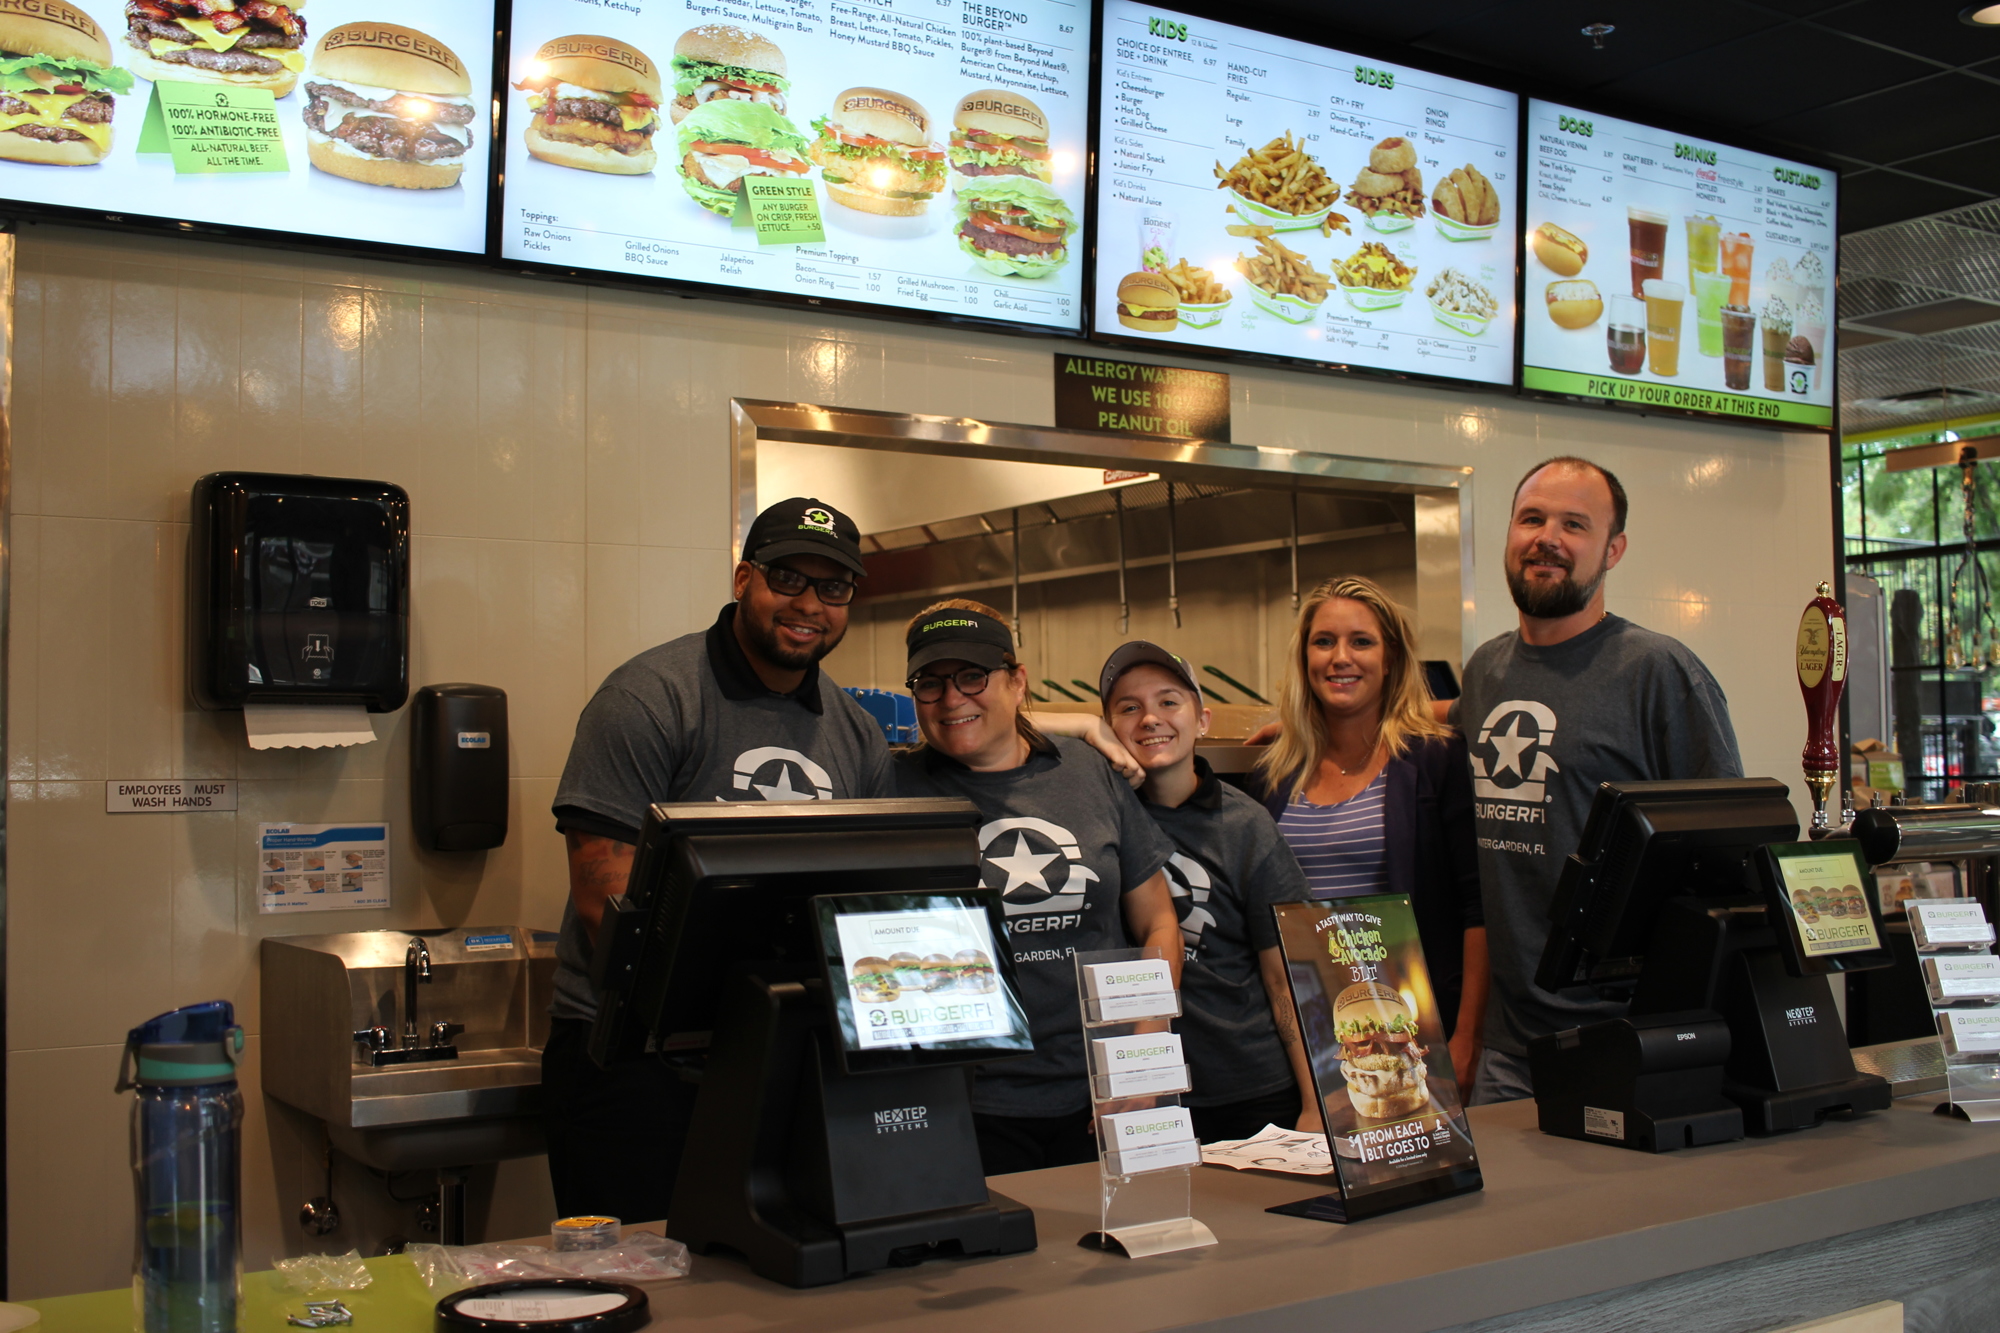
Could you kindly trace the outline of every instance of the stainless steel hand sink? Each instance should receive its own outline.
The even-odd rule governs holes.
[[[523,927],[465,927],[447,930],[389,931],[267,938],[262,942],[263,1088],[266,1094],[323,1120],[336,1147],[356,1159],[387,1169],[464,1165],[540,1152],[540,1060],[548,1029],[546,1010],[552,987],[555,934]],[[423,1051],[441,1058],[382,1066],[371,1060],[370,1032],[396,1049],[433,1046],[432,1024],[449,1024],[449,1050]],[[421,938],[430,980],[417,986],[405,968]]]

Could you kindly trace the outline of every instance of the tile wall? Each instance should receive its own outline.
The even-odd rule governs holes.
[[[598,680],[635,651],[705,625],[727,593],[731,501],[727,399],[739,396],[1048,424],[1052,342],[768,311],[410,266],[31,226],[20,239],[14,375],[13,578],[8,714],[8,1169],[12,1295],[21,1298],[121,1285],[129,1275],[125,1100],[111,1091],[125,1029],[179,1003],[230,997],[252,1035],[246,1266],[310,1247],[291,1219],[317,1185],[317,1144],[254,1092],[258,938],[272,932],[557,921],[566,887],[560,844],[546,813],[579,710]],[[1620,472],[1633,495],[1630,554],[1612,580],[1612,609],[1687,640],[1714,669],[1732,700],[1748,771],[1794,777],[1802,734],[1789,650],[1798,612],[1831,563],[1825,439],[1524,404],[1502,397],[1251,370],[1234,377],[1237,441],[1476,468],[1477,638],[1509,628],[1513,617],[1495,555],[1514,479],[1532,460],[1584,452]],[[391,480],[411,491],[416,536],[412,684],[463,679],[502,686],[511,698],[514,834],[485,856],[433,857],[407,840],[406,715],[379,716],[375,744],[339,752],[249,752],[236,714],[202,715],[185,696],[181,589],[190,483],[219,468],[311,472]],[[259,821],[369,817],[396,822],[394,908],[274,922],[256,914],[252,840]],[[105,816],[106,779],[236,778],[237,814]],[[551,1206],[539,1171],[503,1171],[492,1224],[506,1235],[541,1229]]]

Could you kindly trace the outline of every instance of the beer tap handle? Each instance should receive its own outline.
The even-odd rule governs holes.
[[[1804,778],[1816,801],[1811,834],[1816,840],[1834,832],[1828,813],[1829,794],[1839,785],[1838,708],[1847,673],[1846,617],[1843,607],[1831,597],[1831,586],[1823,581],[1800,619],[1796,643],[1796,668],[1807,716],[1807,740],[1801,756]]]

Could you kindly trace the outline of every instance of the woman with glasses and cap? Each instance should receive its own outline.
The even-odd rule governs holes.
[[[1259,802],[1221,781],[1194,749],[1211,722],[1193,669],[1184,659],[1148,641],[1131,641],[1115,650],[1100,669],[1099,692],[1107,724],[1146,773],[1139,793],[1149,816],[1177,847],[1167,870],[1184,944],[1181,1033],[1192,1076],[1192,1090],[1183,1097],[1202,1142],[1248,1138],[1273,1125],[1318,1131],[1322,1123],[1309,1060],[1301,1041],[1271,905],[1309,898],[1307,879]]]
[[[1382,893],[1409,894],[1460,1090],[1469,1097],[1479,1065],[1489,972],[1473,819],[1473,796],[1465,740],[1436,717],[1408,615],[1371,579],[1341,576],[1318,585],[1302,602],[1278,688],[1278,728],[1250,783],[1303,868],[1316,900]]]
[[[1183,946],[1164,868],[1174,851],[1123,779],[1081,740],[1046,736],[1026,717],[1027,679],[1005,620],[989,606],[956,598],[933,605],[912,619],[907,630],[908,677],[924,744],[896,761],[899,795],[965,798],[979,809],[984,882],[1003,894],[1016,979],[1034,1039],[1034,1054],[985,1066],[975,1073],[972,1100],[984,1168],[988,1176],[1089,1161],[1096,1156],[1072,953],[1139,947],[1162,950],[1178,978]]]

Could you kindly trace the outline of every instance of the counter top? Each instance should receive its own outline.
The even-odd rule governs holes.
[[[1475,1108],[1469,1113],[1487,1184],[1485,1191],[1346,1226],[1271,1215],[1262,1209],[1326,1191],[1308,1179],[1204,1168],[1194,1171],[1194,1212],[1219,1238],[1213,1247],[1137,1261],[1084,1249],[1075,1242],[1096,1225],[1096,1167],[1068,1167],[995,1179],[994,1188],[1035,1209],[1041,1248],[1025,1255],[938,1261],[803,1291],[761,1280],[733,1259],[698,1256],[688,1279],[648,1285],[658,1326],[679,1333],[838,1333],[843,1329],[936,1331],[944,1315],[952,1333],[1090,1328],[1091,1333],[1136,1333],[1203,1326],[1263,1331],[1364,1327],[1375,1333],[1431,1330],[1595,1293],[2000,1197],[2000,1130],[1932,1115],[1933,1096],[1899,1100],[1891,1110],[1788,1135],[1653,1156],[1539,1134],[1532,1102]],[[429,1333],[428,1301],[406,1259],[370,1260],[380,1280],[364,1296],[374,1315],[366,1333]],[[71,1333],[129,1327],[129,1293],[38,1300],[47,1333]],[[244,1330],[285,1333],[274,1307],[286,1302],[269,1274],[247,1275]]]

